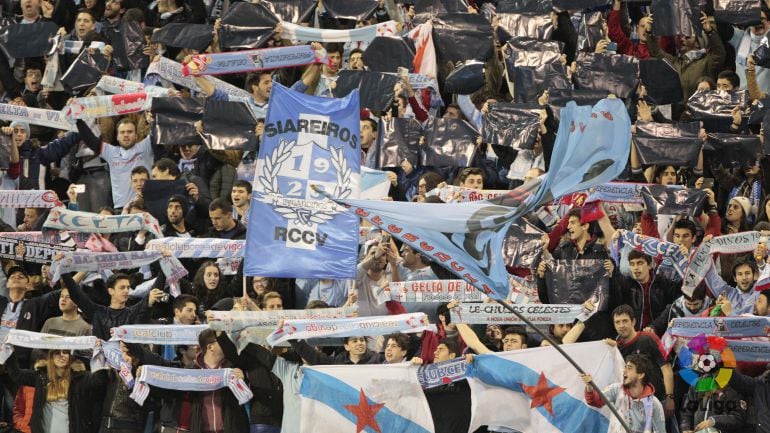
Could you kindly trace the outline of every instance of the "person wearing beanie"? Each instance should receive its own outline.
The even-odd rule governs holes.
[[[749,218],[751,207],[749,199],[742,196],[736,196],[729,201],[725,215],[721,222],[721,235],[733,234],[748,231],[751,229]],[[719,256],[719,266],[721,279],[729,283],[734,285],[734,276],[731,272],[740,256],[735,254],[724,254]]]
[[[182,238],[196,237],[192,229],[188,229],[185,220],[188,214],[190,203],[188,198],[182,195],[176,194],[171,196],[167,202],[166,215],[169,222],[161,226],[161,231],[165,237],[184,237]]]
[[[740,232],[748,230],[749,224],[752,214],[752,208],[750,200],[748,198],[741,196],[736,196],[729,201],[728,208],[725,215],[725,226],[723,229],[723,234],[726,234]]]

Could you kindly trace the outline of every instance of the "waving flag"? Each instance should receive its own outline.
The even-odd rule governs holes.
[[[489,201],[454,204],[408,203],[400,202],[378,202],[344,199],[338,201],[350,206],[356,214],[379,227],[481,290],[488,295],[497,299],[506,299],[509,291],[505,261],[501,253],[504,240],[513,221],[528,213],[543,203],[564,195],[608,182],[620,175],[625,167],[630,150],[630,120],[622,101],[615,99],[605,99],[593,107],[579,107],[572,101],[561,112],[561,122],[551,160],[550,171],[543,177]]]
[[[300,415],[302,420],[300,433],[331,433],[348,432],[387,433],[391,432],[406,433],[427,433],[435,431],[428,404],[417,378],[417,368],[408,364],[394,364],[392,365],[363,365],[347,366],[337,365],[305,367],[300,392],[302,402]]]
[[[611,416],[608,409],[598,410],[587,405],[584,398],[584,384],[575,368],[551,346],[476,356],[473,363],[466,370],[472,396],[471,421],[470,432],[483,425],[502,426],[528,433],[577,433],[582,432],[603,433],[608,431]],[[601,341],[560,346],[593,377],[595,383],[601,388],[621,381],[624,363],[619,351]]]
[[[244,271],[247,276],[347,279],[355,276],[358,241],[358,219],[339,205],[310,189],[310,185],[321,185],[336,198],[354,198],[359,192],[361,150],[359,144],[359,98],[356,89],[343,99],[321,98],[302,94],[276,84],[273,88],[254,180],[254,192],[250,208]]]

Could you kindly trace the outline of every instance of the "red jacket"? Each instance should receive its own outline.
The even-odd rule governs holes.
[[[610,39],[618,45],[617,53],[632,56],[641,59],[646,59],[651,56],[646,44],[641,42],[633,43],[623,31],[621,25],[621,18],[620,11],[612,10],[610,13],[608,23],[608,31]]]

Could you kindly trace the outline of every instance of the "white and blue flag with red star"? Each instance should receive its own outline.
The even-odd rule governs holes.
[[[577,433],[581,432],[606,433],[610,426],[612,416],[607,408],[597,409],[588,405],[585,401],[584,392],[585,386],[575,368],[551,346],[475,356],[473,363],[465,370],[471,390],[472,414],[470,433],[483,425],[504,427],[526,433]],[[560,346],[592,377],[601,389],[613,383],[621,382],[624,363],[620,353],[614,348],[601,341]]]
[[[417,378],[417,367],[407,364],[395,364],[391,365],[357,365],[353,366],[335,365],[308,367],[303,368],[304,373],[300,390],[301,400],[301,428],[299,433],[388,433],[392,432],[405,433],[434,433],[434,428],[429,406]]]

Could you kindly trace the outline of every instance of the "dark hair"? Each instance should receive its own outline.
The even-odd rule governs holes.
[[[528,338],[527,333],[524,327],[515,325],[514,326],[510,326],[506,328],[502,331],[502,338],[504,338],[508,335],[517,335],[521,337],[524,344],[526,344]]]
[[[363,50],[362,50],[359,48],[354,48],[354,49],[350,51],[348,58],[349,58],[354,54],[358,53],[363,54]]]
[[[216,262],[210,260],[202,263],[198,269],[193,279],[193,292],[202,305],[209,307],[222,298],[224,290],[222,277],[220,271],[220,278],[217,287],[212,290],[207,289],[204,280],[205,268],[214,267],[219,271],[219,269]]]
[[[426,185],[426,192],[430,191],[434,189],[441,183],[445,181],[445,180],[441,175],[433,171],[429,171],[420,176],[419,180],[424,180]]]
[[[625,315],[629,316],[630,319],[635,320],[635,313],[633,309],[630,305],[626,304],[622,304],[615,308],[612,312],[612,314],[613,318],[617,316]]]
[[[372,130],[376,132],[378,130],[378,126],[377,122],[373,119],[369,118],[363,118],[365,119],[361,119],[361,121],[369,122],[371,126]]]
[[[134,22],[145,23],[145,15],[143,11],[139,8],[130,8],[125,11],[121,19],[125,22]],[[121,9],[123,6],[121,3]]]
[[[653,368],[654,368],[652,363],[647,355],[639,353],[633,353],[625,359],[626,363],[634,364],[637,374],[644,374],[642,381],[643,385],[647,385],[651,383]]]
[[[252,91],[252,86],[258,85],[261,80],[263,75],[269,75],[272,80],[272,75],[271,71],[262,70],[250,75],[246,81],[245,88],[250,94]]]
[[[250,182],[243,180],[236,180],[233,184],[233,185],[231,189],[237,187],[245,188],[246,189],[248,194],[251,194],[253,189],[251,182]]]
[[[137,198],[131,202],[127,205],[128,211],[129,213],[133,210],[144,211],[142,212],[147,211],[147,209],[142,198]]]
[[[679,229],[685,229],[689,230],[694,238],[697,234],[697,227],[694,222],[688,219],[682,219],[675,222],[673,228],[674,230]]]
[[[99,17],[97,17],[96,11],[84,8],[82,8],[77,11],[76,16],[80,14],[88,14],[91,18],[94,23],[98,22]],[[98,8],[98,7],[101,2],[100,0],[97,0],[95,7],[95,9]]]
[[[150,172],[145,166],[141,165],[132,169],[131,173],[130,174],[131,177],[136,174],[146,174],[149,178],[150,176]]]
[[[683,292],[683,296],[685,300],[691,301],[700,300],[705,300],[707,294],[705,280],[696,286],[691,295],[688,296],[687,294]]]
[[[322,300],[318,299],[310,301],[306,306],[305,309],[319,309],[332,308],[329,304]]]
[[[203,329],[198,336],[198,340],[199,346],[203,355],[205,356],[208,344],[212,344],[212,343],[216,342],[216,331],[209,329]]]
[[[409,338],[406,334],[398,333],[392,333],[384,337],[385,344],[387,345],[388,340],[394,340],[395,344],[404,351],[408,351],[409,347]]]
[[[448,307],[448,303],[440,303],[436,309],[436,312],[437,316],[442,315],[444,315],[445,319],[445,323],[447,324],[451,323],[451,318],[450,311]]]
[[[340,43],[327,43],[325,47],[325,48],[327,55],[331,53],[339,53],[341,57],[344,52],[344,46]]]
[[[634,249],[629,252],[628,257],[628,261],[634,260],[642,258],[646,261],[648,265],[652,265],[652,258],[649,256],[645,254],[640,251]]]
[[[765,209],[768,202],[770,202],[770,194],[766,196],[765,196],[764,200],[763,200],[761,205],[758,207],[757,212],[757,222],[768,221],[770,221],[770,220]]]
[[[440,340],[438,345],[444,344],[447,348],[449,353],[455,354],[455,357],[462,354],[459,344],[456,339],[447,337]]]
[[[756,264],[754,261],[745,259],[746,258],[739,258],[735,263],[732,268],[731,275],[735,278],[738,267],[743,266],[749,266],[751,269],[753,274],[755,275],[759,272]]]
[[[181,310],[185,307],[187,303],[194,303],[197,309],[200,302],[198,300],[195,296],[186,294],[182,294],[174,299],[172,306],[173,310]]]
[[[569,218],[576,217],[580,222],[582,219],[582,213],[580,208],[574,208],[567,212],[567,220],[569,220]]]
[[[131,279],[129,275],[124,273],[115,273],[109,277],[105,283],[106,287],[109,288],[114,288],[117,281],[122,280],[126,280],[131,281]]]
[[[157,170],[162,172],[166,172],[175,178],[179,177],[181,173],[177,164],[172,160],[168,158],[162,158],[153,163],[153,169],[157,169]]]
[[[174,194],[176,195],[171,196],[167,202],[167,207],[172,203],[176,203],[182,208],[183,216],[186,216],[187,211],[187,207],[189,204],[187,198],[179,194]]]
[[[716,89],[716,83],[714,79],[712,77],[708,76],[703,76],[698,79],[696,83],[696,88],[700,83],[704,82],[708,83],[711,89],[712,90]]]
[[[655,167],[653,179],[654,182],[658,182],[657,179],[661,177],[664,171],[669,167],[675,168],[674,169],[676,173],[677,171],[677,167],[673,165],[667,164],[669,165],[659,165]],[[676,182],[678,182],[678,173],[676,174],[677,178]]]
[[[210,203],[209,208],[209,212],[213,212],[219,210],[225,214],[232,214],[233,210],[232,205],[227,199],[220,197],[215,199]]]
[[[725,79],[729,81],[732,86],[736,89],[740,87],[740,78],[735,71],[728,70],[724,70],[718,74],[718,79]]]
[[[462,169],[459,174],[457,180],[459,184],[463,183],[467,178],[468,176],[473,175],[478,175],[482,176],[482,181],[484,178],[484,173],[483,169],[474,167],[467,167]]]
[[[445,108],[443,114],[447,114],[446,113],[450,108],[455,109],[459,112],[461,116],[463,116],[462,111],[462,110],[459,105],[455,104],[448,104]]]

